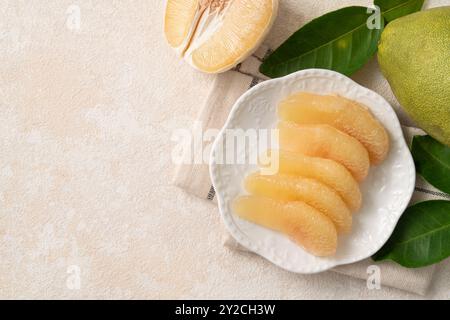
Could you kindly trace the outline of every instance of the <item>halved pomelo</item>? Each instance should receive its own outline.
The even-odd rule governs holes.
[[[256,50],[263,40],[272,26],[278,10],[278,0],[167,0],[164,29],[168,43],[189,63],[194,67],[204,72],[211,73],[219,73],[229,70],[244,60]]]

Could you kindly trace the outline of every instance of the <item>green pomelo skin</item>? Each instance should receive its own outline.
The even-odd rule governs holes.
[[[379,46],[378,59],[383,73],[389,82],[394,93],[400,103],[414,121],[432,136],[450,147],[450,6],[436,8],[412,14],[395,20],[389,24],[383,32]]]

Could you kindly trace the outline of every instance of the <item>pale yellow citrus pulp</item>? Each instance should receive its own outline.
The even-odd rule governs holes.
[[[229,70],[244,60],[258,48],[270,29],[275,19],[278,8],[278,0],[168,0],[166,8],[165,23],[165,33],[168,43],[190,64],[201,71],[209,73],[219,73]]]

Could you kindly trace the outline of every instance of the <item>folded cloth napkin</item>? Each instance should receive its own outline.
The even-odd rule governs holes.
[[[248,89],[265,80],[264,76],[258,73],[258,67],[264,55],[267,51],[267,47],[262,46],[254,55],[238,66],[234,70],[217,76],[214,83],[210,94],[197,118],[195,130],[219,129],[223,126],[231,108],[237,99]],[[209,201],[215,205],[216,200],[214,190],[211,184],[207,163],[195,163],[193,152],[188,152],[180,165],[178,166],[174,181],[175,185],[198,197]],[[381,268],[381,284],[420,294],[425,293],[432,279],[434,267],[415,269],[407,269],[390,262],[376,263]],[[418,176],[416,188],[412,201],[413,203],[432,199],[449,199],[448,195],[438,191]],[[368,260],[349,265],[337,267],[333,271],[357,278],[368,279],[367,268],[375,262]],[[227,235],[224,238],[224,245],[232,250],[245,251],[231,236]],[[404,126],[405,138],[410,142],[413,136],[423,134],[420,129]],[[194,141],[192,145],[203,146],[200,150],[207,150],[211,145],[211,141],[206,141],[199,135],[200,141]],[[218,207],[212,207],[213,214],[218,214]]]

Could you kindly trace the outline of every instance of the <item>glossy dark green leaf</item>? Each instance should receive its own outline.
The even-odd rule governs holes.
[[[394,261],[405,267],[412,268],[422,267],[434,264],[441,261],[450,256],[450,201],[437,200],[422,202],[410,207],[405,211],[398,224],[392,236],[379,252],[373,256],[374,261],[389,260]]]
[[[374,3],[375,5],[379,6],[386,21],[389,22],[398,18],[421,10],[424,4],[424,0],[375,0]]]
[[[450,194],[450,147],[442,144],[434,139],[430,136],[417,136],[413,138],[412,148],[412,152],[416,167],[417,172],[421,175],[431,184],[438,189]]]
[[[270,77],[280,77],[296,71],[311,68],[318,68],[334,70],[349,76],[362,67],[376,52],[379,39],[384,27],[384,19],[380,19],[379,29],[367,27],[374,13],[368,13],[366,7],[348,7],[324,15],[310,22],[295,33],[266,59],[260,67],[260,72]]]

